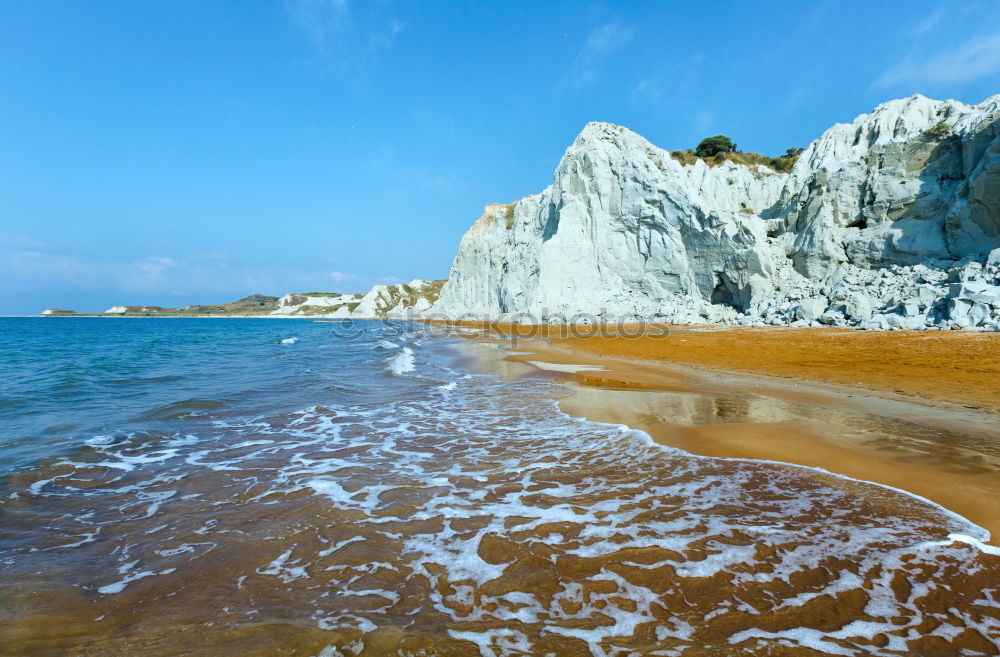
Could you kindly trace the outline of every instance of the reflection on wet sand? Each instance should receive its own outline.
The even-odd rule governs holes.
[[[533,372],[523,361],[536,358],[603,368],[603,373],[560,374],[562,381],[581,384],[560,405],[569,414],[598,421],[621,423],[648,432],[656,442],[706,456],[770,460],[826,469],[839,474],[905,489],[958,512],[1000,537],[1000,514],[995,500],[1000,499],[1000,443],[996,416],[952,407],[938,407],[863,394],[851,389],[830,390],[737,374],[694,370],[668,364],[598,356],[536,341],[519,341],[520,355],[506,356],[502,346],[471,343],[468,347],[482,367],[508,377],[537,376],[552,379],[553,372]]]

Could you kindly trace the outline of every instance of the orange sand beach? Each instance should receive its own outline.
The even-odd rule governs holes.
[[[656,442],[706,456],[770,460],[818,468],[840,475],[899,488],[928,499],[988,529],[996,543],[1000,531],[1000,335],[965,332],[869,332],[829,329],[671,327],[669,333],[630,338],[611,330],[592,337],[573,336],[566,327],[508,326],[466,334],[484,344],[470,346],[482,368],[510,377],[541,376],[572,386],[575,393],[559,402],[566,413],[593,420],[619,423],[648,432]]]

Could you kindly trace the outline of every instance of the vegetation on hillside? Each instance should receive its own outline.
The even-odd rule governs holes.
[[[279,297],[277,297],[259,294],[252,294],[233,303],[257,303],[258,305],[277,302]]]
[[[695,150],[695,155],[699,157],[713,157],[720,153],[729,153],[738,151],[736,144],[726,135],[719,134],[711,137],[707,137],[700,142]]]
[[[217,304],[197,305],[190,305],[178,308],[155,306],[125,306],[125,311],[113,315],[128,316],[155,317],[160,316],[234,316],[266,314],[277,308],[278,297],[259,294],[252,294],[237,301]],[[105,313],[92,313],[102,315]]]
[[[511,230],[513,228],[514,212],[515,207],[517,203],[516,202],[508,204],[504,205],[503,215],[506,221],[506,226],[507,230]]]
[[[942,139],[948,136],[951,132],[951,128],[946,123],[942,121],[929,128],[925,131],[925,135],[933,139]]]
[[[761,166],[765,166],[779,173],[786,173],[791,171],[804,149],[800,148],[790,148],[782,155],[774,157],[752,152],[739,151],[737,146],[728,136],[720,134],[703,139],[694,150],[683,149],[671,151],[671,157],[685,165],[692,165],[700,159],[710,166],[718,166],[728,162],[744,165],[755,171]]]
[[[407,284],[397,284],[389,287],[387,298],[375,306],[375,315],[384,315],[402,302],[404,307],[411,307],[423,298],[432,303],[436,302],[443,286],[447,279],[428,281],[426,285],[418,289],[414,288]]]

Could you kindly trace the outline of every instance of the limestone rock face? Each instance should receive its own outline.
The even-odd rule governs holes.
[[[429,281],[421,279],[415,279],[407,284],[377,285],[360,298],[360,302],[350,314],[353,319],[406,318],[414,318],[419,317],[428,310],[437,299],[444,281]]]
[[[835,124],[805,150],[789,175],[731,163],[683,165],[632,131],[607,123],[589,123],[562,157],[550,187],[510,205],[490,205],[462,239],[448,280],[430,313],[448,316],[502,317],[525,313],[538,322],[584,314],[602,319],[643,318],[664,320],[807,325],[814,323],[892,328],[941,325],[950,320],[942,301],[955,291],[940,284],[968,262],[982,262],[1000,243],[1000,95],[974,106],[916,96],[886,103],[850,124]],[[985,311],[970,309],[959,322],[978,322]],[[989,291],[985,298],[967,300],[991,309]],[[991,310],[982,325],[1000,320]]]
[[[426,313],[437,299],[444,280],[432,281],[416,279],[406,284],[376,285],[369,292],[362,294],[315,293],[307,294],[288,293],[278,299],[277,308],[268,314],[276,316],[305,316],[343,319],[417,318]]]
[[[567,151],[556,171],[554,184],[541,193],[508,206],[490,205],[465,236],[436,311],[484,314],[529,313],[533,315],[589,313],[608,315],[668,316],[681,312],[696,313],[717,303],[730,315],[771,292],[774,265],[766,243],[766,225],[762,220],[748,221],[757,209],[771,207],[779,198],[783,177],[730,164],[712,168],[699,161],[695,166],[684,166],[633,132],[612,124],[590,123]]]
[[[838,124],[828,130],[802,154],[784,187],[780,203],[770,212],[783,220],[783,229],[795,235],[790,253],[797,271],[808,277],[821,276],[845,261],[862,266],[914,265],[932,258],[956,258],[986,252],[1000,244],[1000,95],[976,106],[916,96],[879,105],[871,114],[859,116],[852,124]]]
[[[312,315],[329,314],[349,305],[357,303],[362,295],[350,294],[336,294],[308,295],[288,293],[278,299],[278,308],[268,314],[281,316]]]

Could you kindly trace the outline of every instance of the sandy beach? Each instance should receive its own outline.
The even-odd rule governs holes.
[[[567,413],[592,420],[619,423],[645,431],[659,443],[704,456],[769,460],[819,468],[836,474],[898,488],[926,498],[989,529],[995,541],[1000,534],[1000,512],[996,501],[1000,492],[1000,380],[997,376],[1000,336],[952,332],[869,332],[817,329],[674,329],[667,335],[635,338],[616,335],[573,337],[560,328],[520,327],[515,331],[505,326],[501,334],[478,339],[484,344],[472,348],[481,367],[508,377],[541,376],[573,387],[575,393],[559,403]]]

